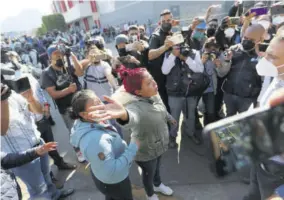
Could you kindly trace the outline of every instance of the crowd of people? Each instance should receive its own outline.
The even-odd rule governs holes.
[[[46,94],[53,99],[70,133],[70,142],[73,147],[79,162],[89,162],[92,177],[97,188],[109,200],[113,199],[128,200],[133,199],[129,174],[130,165],[135,161],[142,171],[142,180],[148,200],[158,200],[157,192],[167,196],[173,195],[174,191],[169,187],[163,184],[160,172],[161,160],[166,150],[178,148],[177,138],[181,113],[183,114],[181,132],[183,140],[188,138],[198,145],[203,144],[205,139],[201,134],[204,126],[224,118],[246,111],[250,108],[266,105],[275,91],[284,87],[284,13],[265,13],[261,15],[250,10],[244,11],[240,1],[235,1],[225,18],[219,21],[210,15],[211,6],[206,17],[196,17],[188,27],[179,32],[171,32],[176,23],[170,10],[163,10],[160,15],[160,20],[154,32],[148,38],[144,26],[130,25],[126,33],[115,36],[115,46],[118,55],[107,48],[103,37],[96,34],[52,32],[38,38],[23,37],[13,41],[5,40],[1,47],[1,194],[3,199],[22,199],[21,191],[14,177],[19,177],[26,185],[31,199],[61,199],[74,194],[74,189],[63,189],[55,185],[56,179],[50,169],[48,154],[60,170],[73,170],[77,166],[66,162],[57,151],[51,127],[55,123],[52,119]],[[270,162],[269,172],[261,163],[251,166],[249,193],[243,199],[248,200],[272,199],[284,183],[284,157],[280,156]],[[13,75],[13,82],[24,77],[28,77],[30,88],[17,94],[10,86],[5,73]],[[42,70],[39,77],[32,76],[24,65],[36,67],[40,64]],[[217,165],[212,164],[213,173],[218,176],[222,176]],[[254,4],[254,8],[266,7],[262,2]],[[282,2],[271,5],[283,7]],[[181,36],[183,40],[177,41],[173,39]],[[78,52],[71,47],[79,45]],[[128,142],[127,135],[131,138]]]

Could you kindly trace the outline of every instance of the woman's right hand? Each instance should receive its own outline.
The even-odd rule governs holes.
[[[87,110],[89,117],[94,119],[98,119],[99,121],[103,121],[111,119],[120,119],[124,121],[128,121],[128,114],[125,108],[118,102],[109,97],[105,96],[104,97],[105,101],[109,103],[105,104],[101,104],[96,106],[94,106]]]

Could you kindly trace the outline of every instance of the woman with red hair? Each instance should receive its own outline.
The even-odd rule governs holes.
[[[135,158],[136,163],[141,167],[143,183],[147,194],[147,199],[153,200],[157,200],[158,196],[153,192],[160,192],[165,195],[172,195],[173,193],[172,189],[164,185],[161,181],[159,170],[162,156],[168,149],[169,136],[167,122],[174,124],[175,120],[169,115],[161,99],[158,95],[158,88],[156,83],[152,77],[145,68],[137,68],[135,69],[125,69],[120,72],[123,82],[124,88],[120,88],[111,98],[105,97],[108,104],[95,106],[89,110],[90,117],[99,119],[100,120],[117,119],[117,122],[123,127],[131,130],[131,137],[134,138],[140,142],[140,146]]]

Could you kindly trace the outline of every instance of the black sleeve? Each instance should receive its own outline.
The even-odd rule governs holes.
[[[55,79],[56,81],[56,77],[54,77],[54,74],[51,74],[51,71],[43,70],[40,78],[40,82],[41,88],[46,89],[46,88],[56,86]],[[54,78],[54,80],[51,79]]]
[[[158,35],[154,34],[152,34],[150,38],[149,45],[149,50],[153,49],[157,49],[161,47],[163,44],[160,44],[160,39]]]
[[[142,58],[141,63],[142,67],[147,67],[148,65],[149,60],[148,59],[149,48],[145,49],[142,53]]]
[[[8,169],[18,167],[28,163],[35,159],[39,157],[36,153],[34,148],[24,152],[12,153],[5,154],[4,152],[1,152],[1,165],[3,169]]]
[[[234,4],[230,9],[228,15],[230,17],[235,17],[237,13],[238,9],[238,6],[237,8]]]
[[[215,35],[216,41],[219,46],[220,46],[221,50],[225,50],[225,45],[226,41],[225,40],[225,36],[224,31],[220,28],[222,27],[219,27],[216,32]]]
[[[193,31],[190,27],[186,33],[185,32],[186,36],[185,34],[185,40],[188,45],[191,46],[191,36],[193,32]]]

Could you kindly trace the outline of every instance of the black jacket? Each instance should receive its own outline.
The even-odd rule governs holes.
[[[261,90],[262,85],[261,78],[258,74],[256,70],[256,66],[258,62],[258,58],[257,54],[250,55],[242,50],[241,51],[240,45],[236,45],[231,48],[233,55],[232,59],[231,68],[224,82],[223,87],[223,91],[227,93],[246,98],[257,98]]]
[[[13,153],[11,153],[7,154],[3,152],[1,152],[1,176],[0,174],[1,180],[1,199],[8,200],[8,199],[15,200],[21,200],[22,198],[21,190],[18,184],[14,174],[9,169],[21,166],[30,162],[35,159],[39,157],[36,153],[35,149],[31,149],[25,152]]]
[[[243,12],[243,4],[238,4],[240,5],[236,7],[235,5],[232,6],[229,11],[228,16],[231,17],[235,17],[237,13],[237,16],[241,16]]]

